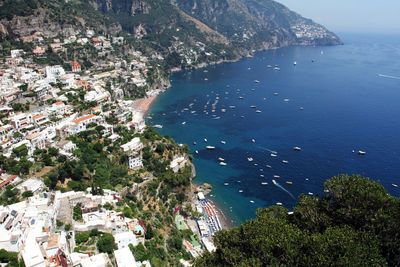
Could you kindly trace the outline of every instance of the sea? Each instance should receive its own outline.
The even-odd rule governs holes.
[[[324,181],[339,174],[359,174],[381,182],[391,195],[400,197],[400,188],[394,186],[400,183],[400,35],[345,33],[339,35],[345,44],[337,46],[288,47],[256,53],[253,58],[246,58],[234,63],[225,63],[194,70],[175,72],[171,77],[172,87],[158,97],[148,115],[147,125],[163,125],[159,132],[172,137],[179,143],[188,144],[193,155],[197,174],[194,180],[196,184],[209,183],[214,188],[208,197],[220,206],[234,226],[254,217],[257,208],[267,207],[279,203],[291,211],[302,193],[315,197],[324,195]],[[205,146],[215,146],[214,150],[208,150]],[[358,151],[365,151],[366,155],[359,155]],[[226,166],[219,165],[222,158]],[[294,147],[302,148],[298,152]]]

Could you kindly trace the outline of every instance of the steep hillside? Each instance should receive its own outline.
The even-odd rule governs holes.
[[[258,50],[276,48],[291,45],[334,45],[341,44],[340,39],[322,26],[304,18],[272,0],[172,0],[107,0],[0,0],[0,41],[5,48],[10,49],[14,47],[30,50],[35,46],[38,34],[45,39],[56,38],[67,38],[84,34],[89,30],[93,31],[94,35],[125,36],[127,41],[126,45],[115,52],[112,56],[122,57],[130,55],[132,48],[152,57],[155,53],[162,55],[165,60],[157,63],[165,69],[176,67],[189,68],[223,60],[233,60]]]
[[[210,0],[176,0],[175,4],[180,8],[189,14],[198,19],[227,37],[231,42],[244,48],[251,48],[256,49],[278,47],[288,45],[334,45],[341,44],[340,39],[335,35],[327,30],[322,26],[300,16],[277,2],[270,0],[222,0],[218,1]]]

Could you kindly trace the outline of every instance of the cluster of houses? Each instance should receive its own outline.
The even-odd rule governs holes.
[[[117,248],[114,252],[114,257],[118,266],[150,266],[149,262],[137,262],[128,245],[136,246],[144,241],[145,226],[141,220],[126,218],[122,213],[102,208],[106,203],[114,204],[121,199],[118,193],[108,190],[104,190],[104,195],[100,196],[92,195],[89,188],[88,192],[70,192],[62,193],[58,191],[53,193],[43,192],[31,197],[27,200],[6,207],[0,206],[0,249],[11,251],[20,252],[26,267],[41,266],[59,266],[104,267],[112,265],[112,261],[106,253],[96,253],[96,254],[76,252],[75,234],[95,229],[113,234]],[[81,203],[82,221],[75,221],[72,217],[72,208]],[[70,229],[63,231],[57,227],[57,221],[71,225]]]

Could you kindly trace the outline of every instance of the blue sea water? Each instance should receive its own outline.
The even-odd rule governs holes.
[[[223,206],[225,211],[236,224],[253,217],[256,209],[280,202],[289,209],[293,207],[299,195],[311,193],[323,195],[323,181],[341,173],[360,174],[380,181],[393,196],[400,196],[400,188],[391,186],[400,182],[400,37],[387,35],[341,34],[344,46],[322,47],[291,47],[257,53],[253,58],[249,58],[233,63],[226,63],[197,70],[177,72],[172,75],[172,87],[159,97],[154,104],[147,123],[151,125],[160,124],[164,127],[158,131],[172,137],[179,143],[186,143],[190,146],[197,172],[196,183],[208,182],[213,186],[212,199]],[[224,158],[228,166],[219,166],[218,157]],[[367,151],[365,156],[357,155],[358,150]],[[270,69],[266,65],[279,66],[280,70]],[[206,150],[207,145],[215,146],[216,150]],[[277,157],[271,157],[271,151],[276,151]],[[295,146],[301,147],[302,151],[294,151]],[[212,106],[217,99],[214,111]]]

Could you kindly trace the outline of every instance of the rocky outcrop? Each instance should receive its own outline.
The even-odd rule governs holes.
[[[148,14],[149,12],[149,5],[146,1],[140,0],[128,0],[124,1],[114,0],[90,0],[90,4],[97,10],[101,11],[104,13],[112,11],[114,13],[118,14],[123,13],[131,15],[129,16],[134,16],[140,14]]]

